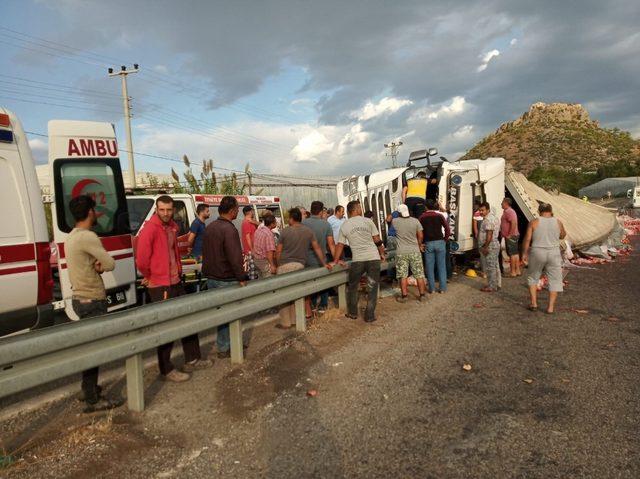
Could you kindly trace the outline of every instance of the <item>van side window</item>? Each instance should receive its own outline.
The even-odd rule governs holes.
[[[29,203],[25,201],[18,187],[21,172],[16,175],[12,163],[0,156],[0,191],[2,218],[2,228],[0,228],[0,244],[3,245],[26,242],[27,232],[25,222],[25,218],[29,218],[30,214],[25,211]]]
[[[117,159],[83,161],[73,160],[54,160],[54,175],[57,221],[59,229],[64,232],[70,232],[76,223],[69,210],[69,203],[71,199],[80,195],[90,195],[96,203],[97,222],[93,229],[99,236],[106,236],[130,233],[126,202],[121,173]]]
[[[179,228],[178,236],[186,235],[189,231],[190,225],[187,211],[185,203],[183,201],[175,200],[174,203],[174,207],[173,220],[175,221]]]
[[[390,194],[388,188],[385,192],[385,217],[390,214],[392,213],[391,202]]]
[[[144,222],[151,208],[154,208],[154,200],[149,198],[127,198],[127,203],[132,234],[136,235]]]

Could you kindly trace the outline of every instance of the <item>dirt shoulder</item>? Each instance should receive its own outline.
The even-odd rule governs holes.
[[[379,320],[371,325],[332,315],[316,320],[305,334],[283,333],[266,324],[250,332],[246,363],[238,367],[219,359],[212,369],[196,373],[189,383],[179,385],[157,382],[156,371],[146,372],[148,410],[139,415],[118,409],[114,414],[86,418],[75,401],[64,401],[2,424],[4,443],[20,448],[16,465],[0,471],[0,477],[132,477],[424,477],[640,477],[640,459],[636,448],[640,438],[640,336],[638,252],[613,263],[570,271],[568,290],[559,300],[559,312],[553,316],[526,311],[526,289],[520,280],[505,280],[501,294],[479,293],[480,281],[458,276],[445,295],[432,295],[425,306],[412,302],[401,305],[387,297],[379,303]],[[123,383],[110,385],[110,394],[120,393]]]

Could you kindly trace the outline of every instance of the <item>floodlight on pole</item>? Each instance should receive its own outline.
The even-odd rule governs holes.
[[[384,146],[386,148],[390,151],[386,153],[386,156],[390,156],[392,160],[392,167],[397,167],[397,158],[400,146],[404,145],[402,141],[398,140],[399,141],[393,141],[389,143],[385,143]]]
[[[125,121],[125,128],[127,143],[129,170],[131,188],[136,188],[136,180],[132,142],[131,127],[130,97],[128,96],[127,79],[128,74],[134,73],[138,73],[138,64],[134,64],[134,68],[129,70],[125,66],[121,66],[120,71],[115,72],[113,68],[108,68],[108,73],[110,77],[121,76],[123,102]]]

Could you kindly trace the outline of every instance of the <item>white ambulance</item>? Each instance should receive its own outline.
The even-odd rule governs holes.
[[[0,108],[0,306],[0,336],[21,330],[45,326],[52,324],[53,316],[52,300],[53,294],[53,282],[49,260],[50,251],[46,220],[34,163],[25,133],[17,117],[7,110]]]
[[[70,199],[80,195],[89,195],[96,201],[97,223],[94,228],[105,248],[116,261],[115,271],[103,273],[109,311],[125,308],[136,304],[134,255],[126,199],[119,158],[119,152],[113,124],[98,122],[52,120],[48,124],[49,142],[49,164],[53,181],[54,205],[52,212],[53,233],[58,253],[58,269],[65,310],[69,318],[76,319],[71,303],[73,293],[69,280],[64,247],[66,238],[75,224],[68,207]]]
[[[174,211],[173,218],[179,227],[178,238],[178,244],[181,256],[186,256],[188,245],[187,240],[190,226],[196,217],[196,209],[199,204],[207,204],[210,208],[210,217],[207,224],[215,220],[218,216],[217,208],[225,195],[199,194],[168,194],[174,199]],[[127,195],[127,201],[132,234],[137,236],[146,221],[148,221],[155,212],[155,201],[161,194],[153,195]],[[257,218],[261,218],[267,210],[275,215],[278,225],[278,231],[282,226],[283,214],[279,197],[270,196],[235,195],[241,210],[246,206],[252,206]],[[240,232],[243,216],[241,212],[234,223]]]

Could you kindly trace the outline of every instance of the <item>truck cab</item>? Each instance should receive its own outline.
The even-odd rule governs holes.
[[[452,234],[450,243],[452,252],[461,253],[474,249],[474,240],[472,231],[473,206],[475,201],[487,201],[497,210],[505,194],[505,160],[501,158],[488,158],[484,160],[468,160],[452,162],[439,160],[422,166],[412,166],[382,170],[366,175],[348,177],[337,184],[338,203],[344,206],[351,200],[360,200],[364,211],[373,211],[373,220],[380,232],[381,238],[386,242],[388,226],[385,220],[402,202],[402,190],[406,182],[422,172],[426,173],[427,178],[436,179],[438,203],[447,211]],[[436,185],[428,185],[432,188]]]

